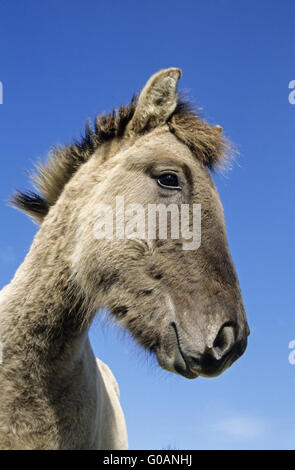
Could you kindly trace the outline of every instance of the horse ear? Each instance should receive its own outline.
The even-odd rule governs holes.
[[[180,69],[176,68],[169,68],[158,72],[150,78],[141,92],[138,99],[138,103],[133,117],[129,125],[130,130],[139,133],[147,129],[155,128],[159,125],[164,124],[176,108],[178,96],[177,95],[177,83],[182,73]]]

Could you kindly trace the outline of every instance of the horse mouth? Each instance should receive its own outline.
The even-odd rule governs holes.
[[[198,374],[190,369],[187,363],[180,344],[179,337],[176,325],[173,321],[170,326],[173,328],[174,332],[177,342],[178,350],[175,357],[174,364],[175,371],[179,374],[185,377],[190,379],[194,379],[198,377],[199,374]]]
[[[173,349],[165,347],[166,340],[163,344],[159,343],[156,348],[152,351],[156,356],[159,364],[161,368],[170,372],[175,373],[189,379],[196,379],[199,375],[196,371],[192,371],[189,367],[186,361],[181,349],[177,332],[174,327],[172,328],[170,323],[169,330],[168,343],[173,343]]]

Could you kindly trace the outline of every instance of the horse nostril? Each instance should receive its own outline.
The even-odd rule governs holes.
[[[194,349],[191,345],[180,343],[176,324],[173,322],[170,324],[174,332],[177,343],[177,347],[174,364],[174,369],[186,377],[192,378],[201,375],[209,377],[214,377],[218,375],[234,361],[238,357],[242,354],[245,348],[244,343],[238,342],[236,340],[236,325],[232,322],[228,322],[224,323],[217,334],[212,347],[207,346],[203,351],[194,350]],[[241,351],[238,350],[239,344],[241,344]]]
[[[215,359],[219,360],[227,354],[232,348],[235,343],[235,327],[227,323],[222,326],[217,335],[213,344],[213,348],[210,349],[210,353]]]

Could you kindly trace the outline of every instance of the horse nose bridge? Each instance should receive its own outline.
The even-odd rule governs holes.
[[[200,328],[192,327],[188,329],[183,327],[181,333],[181,342],[190,356],[202,357],[202,355],[209,354],[217,359],[220,358],[228,352],[234,346],[237,335],[237,329],[234,322],[225,322],[218,328],[217,324],[209,328]]]
[[[235,332],[235,322],[226,320],[222,314],[218,319],[216,316],[204,315],[199,315],[195,312],[183,310],[181,317],[176,318],[176,324],[181,338],[188,346],[192,351],[195,350],[197,354],[201,354],[208,350],[212,349],[216,344],[218,337],[220,342],[230,334],[231,329],[225,329],[223,333],[222,332],[223,327],[232,326]]]

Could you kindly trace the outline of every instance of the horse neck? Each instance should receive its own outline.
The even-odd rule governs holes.
[[[85,346],[89,347],[88,339],[89,319],[93,316],[85,313],[87,300],[75,289],[71,276],[66,253],[70,247],[64,232],[60,230],[46,231],[46,226],[40,229],[36,236],[28,254],[9,285],[5,287],[0,295],[0,317],[3,366],[17,370],[21,368],[31,371],[30,380],[51,375],[58,377],[62,374],[67,374],[83,354]]]

